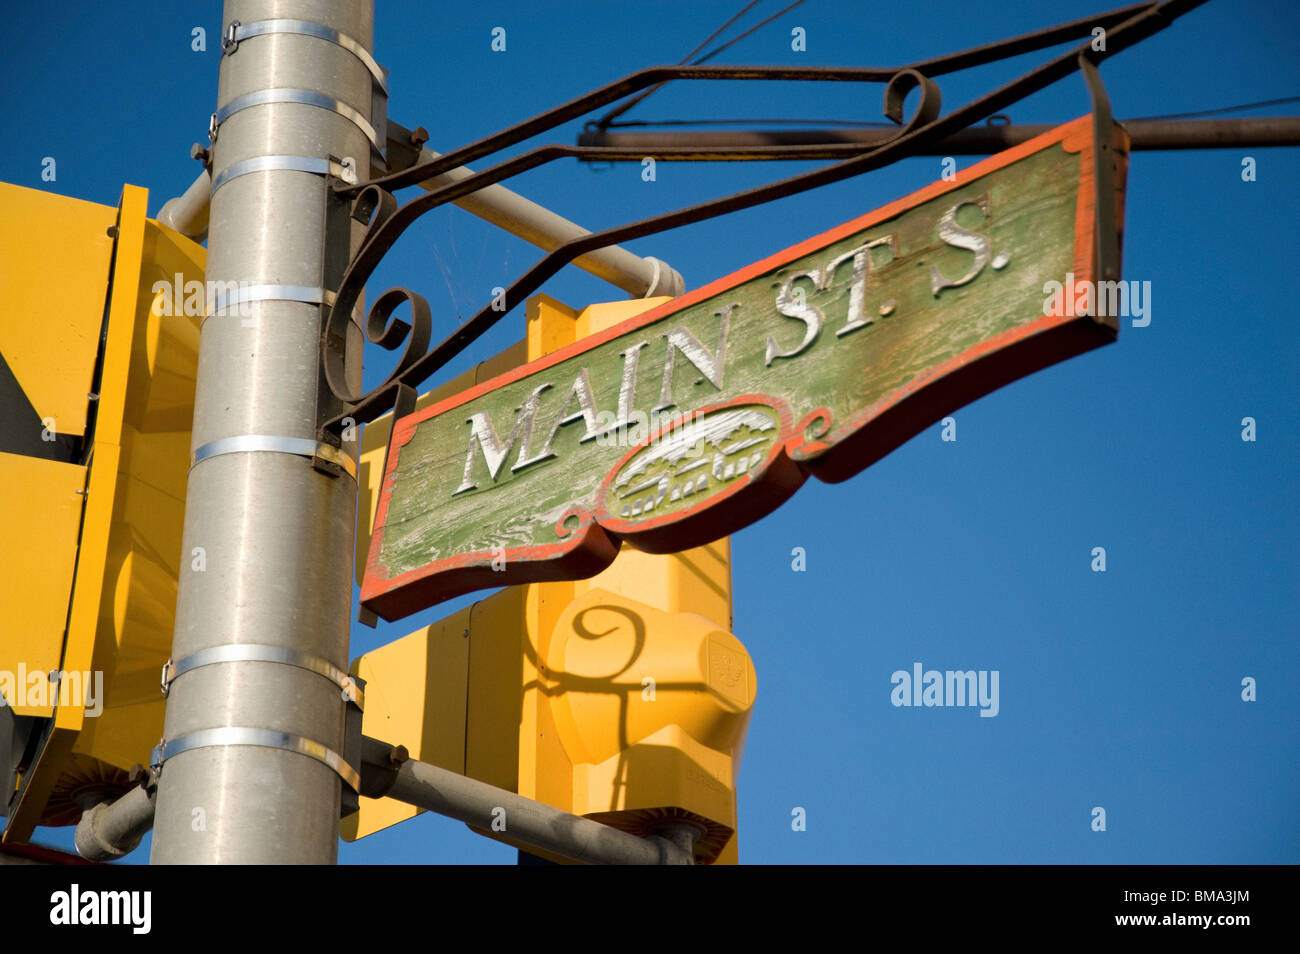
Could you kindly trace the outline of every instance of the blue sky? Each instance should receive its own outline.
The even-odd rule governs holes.
[[[1123,328],[1118,342],[1019,381],[957,412],[957,441],[942,442],[937,424],[844,485],[809,483],[777,513],[733,537],[734,627],[757,666],[759,691],[740,778],[740,850],[745,863],[1300,863],[1300,651],[1297,647],[1297,380],[1300,338],[1294,318],[1298,149],[1230,149],[1133,154],[1128,181],[1123,277],[1151,283],[1151,325]],[[81,3],[41,9],[0,65],[8,96],[0,112],[0,180],[112,205],[125,182],[149,187],[151,215],[195,176],[188,144],[204,140],[216,93],[220,5],[144,4],[125,27],[112,5]],[[375,55],[390,72],[390,117],[431,131],[431,146],[445,152],[644,66],[678,61],[742,5],[728,2],[377,4]],[[1300,95],[1297,7],[1277,0],[1214,1],[1101,67],[1117,119],[1145,117]],[[1102,11],[1103,3],[1032,0],[868,6],[811,0],[715,59],[714,63],[895,66]],[[939,179],[940,158],[916,158],[813,192],[628,244],[674,264],[693,288]],[[660,164],[653,183],[633,163],[595,169],[567,159],[511,180],[510,187],[595,230],[787,176],[814,164]],[[430,299],[438,338],[542,254],[456,209],[442,209],[412,228],[377,271],[375,289],[407,284]],[[666,87],[624,118],[812,117],[879,121],[881,86],[693,82]],[[515,852],[426,814],[340,851],[343,863],[512,863]],[[918,662],[928,668],[1000,671],[1000,714],[979,719],[977,709],[893,707],[890,674]],[[1013,122],[1062,123],[1089,110],[1084,83],[1076,74],[1006,110]],[[940,79],[946,111],[1043,61],[1042,52]],[[464,606],[463,599],[374,630],[354,627],[353,657]],[[570,268],[543,290],[573,305],[624,297],[615,289]],[[460,357],[448,374],[495,353],[522,335],[523,313],[513,313]],[[574,142],[580,120],[537,141]],[[375,349],[367,378],[383,378],[389,356]],[[42,157],[57,157],[57,181],[41,182]],[[208,52],[191,51],[192,27],[207,29]],[[1242,678],[1257,679],[1258,701],[1241,700]],[[489,48],[494,26],[507,29],[506,51]],[[806,29],[807,51],[792,51],[790,30]],[[1106,547],[1107,571],[1090,569],[1095,546]],[[792,808],[806,809],[807,831],[791,830]],[[1242,157],[1256,158],[1256,181],[1242,181]],[[807,571],[792,571],[792,548],[806,549]],[[1091,830],[1093,807],[1105,807],[1107,830]],[[1257,441],[1241,440],[1245,416],[1257,420]],[[42,831],[42,840],[68,846],[69,831]]]

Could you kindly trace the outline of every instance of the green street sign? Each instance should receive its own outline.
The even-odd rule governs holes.
[[[612,561],[623,539],[648,552],[675,552],[732,533],[776,509],[811,475],[832,483],[849,478],[946,414],[1011,381],[1115,339],[1115,317],[1094,317],[1098,275],[1093,124],[1084,117],[625,322],[396,421],[362,589],[362,605],[390,621],[477,588],[595,575]],[[1111,155],[1115,222],[1121,222],[1127,140],[1117,128]]]

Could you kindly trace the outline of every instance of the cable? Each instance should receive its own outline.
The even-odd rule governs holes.
[[[1289,103],[1300,102],[1300,96],[1293,96],[1208,110],[1142,117],[1135,118],[1144,121],[1152,121],[1191,118],[1214,115]]]
[[[687,65],[690,60],[740,18],[755,6],[760,0],[752,0],[734,15],[682,59],[678,65]],[[596,125],[601,128],[608,126],[612,120],[622,114],[664,85],[660,84],[649,88],[612,110],[598,121]]]
[[[756,5],[760,0],[752,0],[687,55],[678,65],[701,65],[728,48],[743,39],[802,4],[806,0],[796,0],[786,7],[696,60],[690,60],[700,51]],[[608,113],[594,124],[596,128],[604,129],[610,126],[613,120],[661,88],[664,83],[649,88]]]
[[[692,65],[699,65],[706,62],[736,43],[789,12],[802,4],[806,0],[797,0],[743,33],[695,61]]]
[[[752,0],[714,32],[683,58],[679,65],[685,65],[704,48],[757,4],[760,0]]]

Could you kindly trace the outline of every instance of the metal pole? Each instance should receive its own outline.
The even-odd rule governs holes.
[[[454,201],[455,205],[488,222],[549,252],[570,241],[591,234],[588,230],[499,184],[492,184]],[[580,256],[572,264],[636,297],[648,297],[660,295],[678,296],[685,292],[685,284],[681,275],[665,262],[653,257],[642,257],[615,245]],[[472,176],[475,171],[463,166],[419,183],[421,188],[430,191]],[[408,163],[394,164],[394,171],[414,164],[431,162],[442,154],[421,147]],[[400,132],[401,128],[390,122],[390,142],[392,132]]]
[[[368,738],[363,739],[363,789],[371,798],[384,796],[491,831],[501,831],[530,847],[586,864],[655,865],[693,865],[691,849],[695,839],[672,832],[670,837],[643,838],[428,763],[406,759],[404,748],[395,749]]]
[[[835,128],[819,129],[692,131],[614,131],[590,130],[578,135],[579,146],[633,148],[662,161],[811,159],[846,157],[859,148],[863,150],[881,145],[898,134],[896,129]],[[1253,117],[1249,118],[1185,120],[1130,120],[1122,123],[1129,134],[1131,151],[1290,146],[1300,145],[1300,117]],[[915,155],[987,155],[1015,146],[1056,128],[1051,124],[989,125],[969,127],[917,150]],[[786,156],[775,149],[770,153],[728,154],[726,150],[828,146],[823,154],[809,148]],[[673,150],[706,149],[719,151],[717,156],[673,155]],[[611,156],[600,161],[640,161],[641,153]]]
[[[345,693],[326,672],[346,668],[357,485],[352,475],[331,476],[312,468],[316,434],[321,324],[320,287],[337,283],[339,253],[357,238],[357,226],[327,247],[326,179],[300,166],[352,158],[362,175],[370,169],[375,80],[364,58],[372,45],[372,0],[226,0],[223,27],[238,20],[245,32],[221,58],[216,135],[211,151],[213,181],[238,162],[268,156],[272,166],[231,178],[211,197],[207,281],[236,283],[244,303],[206,318],[202,326],[183,546],[164,743],[153,759],[161,764],[152,854],[154,863],[332,863],[336,860],[345,718]],[[264,23],[309,17],[325,36]],[[359,328],[351,327],[348,346],[359,379]]]
[[[74,841],[79,854],[84,858],[94,861],[111,861],[126,855],[135,849],[154,821],[156,789],[141,783],[113,802],[100,802],[84,812],[75,829]]]
[[[167,201],[159,211],[157,221],[197,241],[201,241],[208,228],[211,178],[206,168],[182,194]]]

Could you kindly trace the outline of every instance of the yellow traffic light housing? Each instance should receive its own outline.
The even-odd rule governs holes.
[[[363,733],[407,748],[414,757],[636,834],[649,835],[667,821],[691,821],[700,831],[696,858],[705,863],[737,860],[735,784],[757,683],[752,663],[742,644],[729,631],[729,548],[726,540],[666,557],[625,548],[611,567],[591,580],[510,587],[432,625],[360,657],[351,670],[368,685]],[[417,809],[388,799],[362,799],[360,811],[343,819],[343,836],[351,841],[415,815]],[[646,603],[664,592],[676,593],[675,603],[706,612],[670,611]],[[507,833],[482,832],[511,843]]]
[[[735,829],[735,779],[754,697],[755,676],[751,660],[737,638],[713,620],[693,613],[669,613],[594,586],[567,604],[553,631],[540,691],[551,698],[550,710],[567,754],[581,769],[573,772],[572,811],[646,837],[664,820],[679,819],[696,823],[702,831],[696,850],[712,859],[720,855]],[[639,576],[645,572],[638,564],[662,561],[645,554],[630,555],[632,565],[621,568]],[[716,555],[704,547],[698,555]]]
[[[12,429],[0,433],[0,481],[6,488],[0,520],[25,559],[12,561],[0,582],[0,595],[12,614],[0,640],[0,692],[23,725],[18,771],[0,799],[8,807],[4,841],[23,841],[37,825],[75,824],[86,797],[123,790],[132,764],[145,764],[162,732],[164,703],[158,677],[170,650],[181,543],[200,319],[171,298],[170,289],[204,281],[205,251],[201,246],[146,217],[147,191],[126,185],[117,209],[0,184],[0,354],[12,385],[0,393]],[[3,765],[0,780],[10,780],[9,766]]]
[[[752,661],[731,630],[730,540],[666,556],[643,553],[626,544],[612,565],[590,580],[512,586],[423,629],[360,657],[351,668],[368,685],[363,733],[406,748],[417,758],[633,833],[647,836],[667,822],[692,822],[697,830],[696,859],[705,863],[738,861],[735,783],[757,683]],[[662,303],[663,299],[610,303],[577,311],[540,295],[529,302],[527,341],[421,399],[421,406]],[[418,809],[390,799],[362,798],[360,810],[342,820],[343,837],[351,841],[416,815]],[[362,439],[362,513],[373,516],[389,421],[368,428]],[[363,565],[366,533],[360,533],[358,566]],[[481,832],[513,844],[507,832]]]

